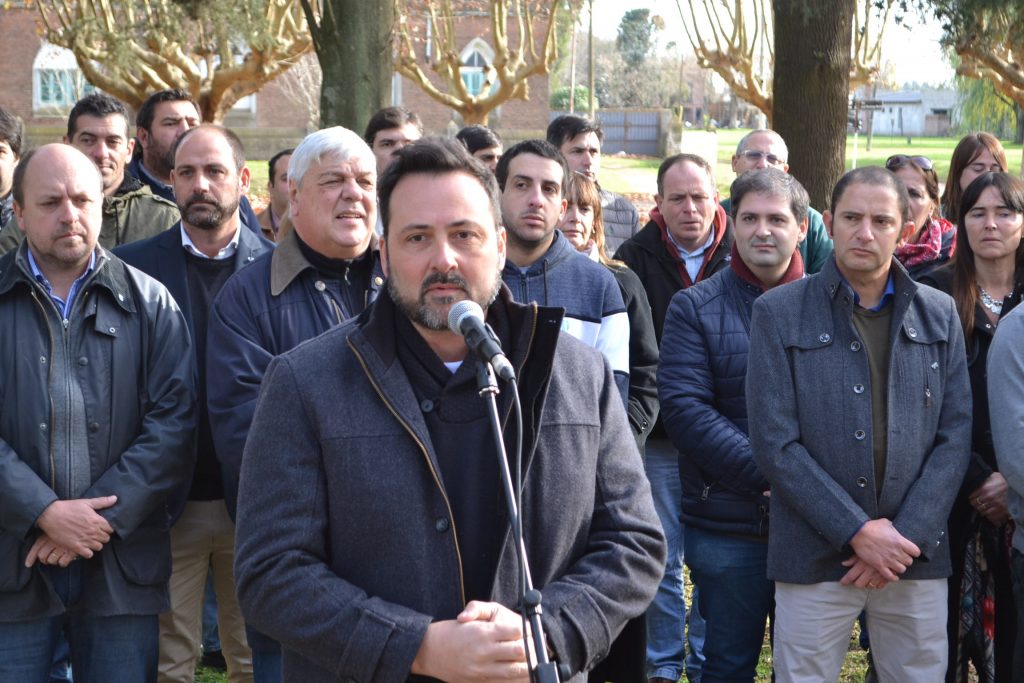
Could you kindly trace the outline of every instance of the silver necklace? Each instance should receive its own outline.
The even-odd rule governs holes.
[[[982,305],[994,314],[998,316],[1001,315],[1003,304],[1002,300],[997,301],[990,296],[986,291],[986,290],[979,285],[980,298]]]

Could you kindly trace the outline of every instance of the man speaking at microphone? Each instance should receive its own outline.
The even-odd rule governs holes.
[[[409,680],[529,680],[519,603],[518,568],[486,405],[478,395],[475,355],[447,324],[453,303],[468,299],[481,306],[516,374],[523,415],[523,536],[534,585],[543,592],[542,617],[548,654],[576,681],[603,657],[625,621],[642,613],[653,597],[665,559],[664,540],[611,370],[599,352],[560,332],[562,310],[515,304],[499,278],[507,250],[495,178],[456,142],[426,139],[401,150],[377,186],[385,236],[381,251],[388,289],[361,315],[275,359],[268,370],[244,455],[238,509],[236,572],[241,606],[252,626],[283,643],[285,680],[387,682]],[[516,433],[511,384],[499,380],[498,408],[510,464],[514,468]]]

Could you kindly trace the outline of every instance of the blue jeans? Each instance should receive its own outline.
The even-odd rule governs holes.
[[[646,446],[645,470],[651,484],[654,506],[666,536],[668,553],[665,572],[653,602],[646,612],[647,624],[647,678],[664,678],[674,681],[680,680],[684,670],[684,631],[690,652],[685,658],[685,672],[691,683],[698,683],[701,679],[701,670],[704,623],[695,605],[691,606],[688,631],[686,630],[687,616],[684,592],[683,557],[683,526],[681,520],[681,487],[678,465],[678,452],[668,439],[649,439]],[[698,600],[694,593],[694,603]]]
[[[75,683],[146,683],[156,680],[158,652],[158,615],[122,615],[106,617],[88,616],[74,609],[81,593],[81,563],[74,563],[69,568],[44,567],[56,592],[69,610],[60,615],[19,622],[0,623],[0,681],[16,681],[20,683],[44,683],[48,681],[54,653],[61,633],[65,636],[70,648]]]
[[[766,622],[774,607],[774,584],[766,578],[767,544],[700,529],[689,524],[685,536],[685,556],[692,580],[699,589],[700,612],[705,618],[706,631],[703,646],[704,659],[701,675],[701,683],[750,683],[756,675],[756,668],[764,638]]]
[[[246,637],[252,653],[254,683],[279,683],[283,682],[282,663],[282,652],[280,643],[258,632],[246,625]]]
[[[202,614],[202,645],[204,653],[221,650],[217,621],[217,601],[213,581],[212,566],[208,572],[206,581]]]

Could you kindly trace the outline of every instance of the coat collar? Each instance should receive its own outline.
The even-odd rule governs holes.
[[[314,268],[301,252],[294,228],[292,228],[278,244],[273,254],[271,263],[270,290],[272,296],[278,296],[305,270]],[[374,274],[371,288],[377,288],[383,283],[382,274],[378,272],[380,268],[379,247],[379,238],[375,232],[371,237],[368,247],[374,254]]]
[[[82,288],[101,288],[109,293],[111,301],[129,313],[134,313],[136,309],[131,287],[125,264],[101,247],[97,246],[95,269]],[[0,259],[0,297],[6,296],[16,285],[24,284],[30,287],[41,287],[32,275],[27,256],[28,243],[24,240],[17,250],[10,252]]]

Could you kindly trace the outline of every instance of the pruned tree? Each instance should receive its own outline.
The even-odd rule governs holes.
[[[238,100],[257,91],[266,83],[287,69],[294,59],[310,48],[311,41],[298,0],[240,0],[230,3],[204,2],[200,0],[145,0],[141,2],[120,2],[116,0],[38,0],[37,5],[42,21],[44,39],[72,51],[87,81],[136,108],[154,91],[175,87],[189,91],[200,103],[205,120],[220,121]]]
[[[684,25],[684,29],[701,66],[715,71],[726,83],[734,94],[762,111],[772,122],[773,96],[772,76],[776,59],[773,3],[768,0],[681,0],[675,1]],[[896,0],[855,0],[855,13],[851,19],[851,53],[849,87],[851,91],[875,81],[880,73],[882,37]]]
[[[459,113],[466,124],[486,124],[491,110],[512,99],[529,99],[528,79],[533,76],[546,75],[558,56],[557,31],[559,15],[565,15],[573,23],[580,10],[580,0],[421,0],[395,0],[397,22],[395,70],[418,86],[433,99]],[[494,60],[485,67],[482,86],[477,93],[472,92],[463,78],[463,64],[456,30],[459,12],[486,13],[490,19],[490,34],[487,39],[494,51]],[[440,84],[431,79],[427,72],[426,66],[440,78]]]
[[[684,3],[680,0],[675,1],[687,35],[700,66],[715,71],[726,83],[733,94],[761,110],[771,119],[772,104],[771,73],[774,57],[771,2],[767,0],[688,0],[685,4],[689,11],[684,11]]]
[[[305,53],[299,57],[291,67],[276,79],[275,83],[284,96],[290,101],[296,103],[301,110],[306,113],[305,128],[309,131],[314,131],[319,128],[321,116],[320,95],[322,79],[322,72],[317,56],[313,53]]]
[[[320,122],[321,126],[342,125],[361,133],[372,114],[391,103],[391,80],[393,72],[393,44],[395,7],[390,0],[299,0],[308,23],[322,74],[322,85],[320,89]]]

